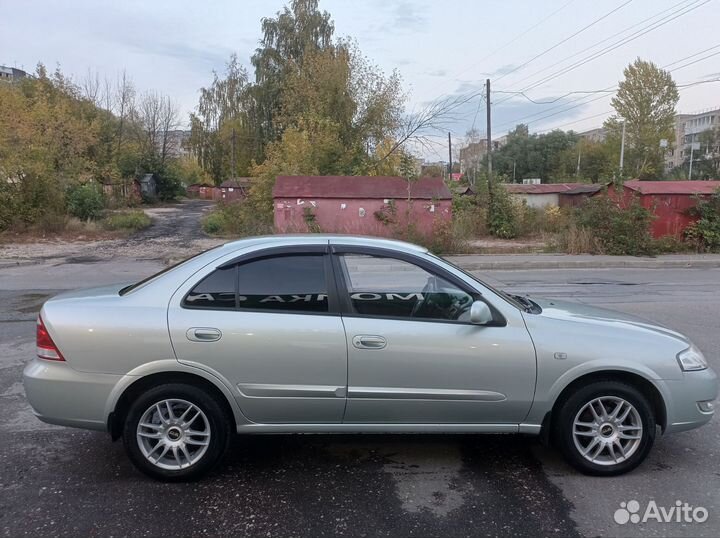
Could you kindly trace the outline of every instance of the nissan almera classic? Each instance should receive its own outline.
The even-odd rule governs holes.
[[[514,296],[495,289],[417,245],[379,239],[314,235],[250,238],[215,248],[140,282],[65,293],[46,301],[37,320],[37,355],[24,370],[24,387],[35,414],[44,422],[109,432],[113,439],[122,437],[130,460],[143,472],[162,481],[199,478],[221,460],[233,433],[386,433],[390,432],[513,433],[540,435],[558,447],[570,464],[588,475],[616,475],[633,469],[647,457],[659,429],[666,434],[699,427],[711,420],[718,382],[702,353],[683,334],[627,315],[576,304]]]

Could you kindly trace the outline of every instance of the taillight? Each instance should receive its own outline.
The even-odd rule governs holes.
[[[39,358],[47,360],[65,361],[65,360],[49,334],[40,315],[37,317],[37,327],[36,336],[37,354]]]

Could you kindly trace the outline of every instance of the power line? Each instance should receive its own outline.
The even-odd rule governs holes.
[[[595,114],[558,125],[548,129],[537,131],[537,133],[541,133],[546,132],[557,129],[564,126],[569,125],[590,119],[600,116],[612,113],[614,109],[610,109],[601,113]],[[704,80],[681,84],[677,85],[678,90],[682,90],[691,87],[703,84],[708,83],[720,82],[720,78]]]
[[[616,37],[623,34],[632,29],[664,14],[669,11],[673,10],[679,6],[690,3],[691,6],[701,0],[682,0],[682,1],[670,7],[625,28],[624,29],[581,50],[527,76],[515,82],[515,84],[518,84],[552,68],[566,61],[582,54],[587,51],[592,49],[603,43],[607,42]],[[683,9],[689,6],[684,6],[680,9]]]
[[[679,85],[676,86],[679,88],[685,88],[699,85],[707,83],[718,82],[720,82],[720,78],[715,78],[717,79],[710,79]]]
[[[616,42],[611,45],[592,54],[542,79],[523,88],[521,91],[527,91],[548,82],[580,67],[640,37],[700,7],[712,0],[705,0],[698,4],[696,0],[695,3],[684,7],[668,16],[639,30],[633,34]],[[496,103],[499,104],[505,100]]]
[[[681,62],[699,55],[709,51],[720,47],[720,44],[718,44],[693,54],[670,63],[663,66],[663,70],[671,66]]]
[[[670,70],[671,72],[674,71],[693,65],[699,62],[709,58],[717,55],[720,54],[720,51],[714,53],[699,59],[693,61],[683,65]]]
[[[478,104],[474,117],[470,131],[471,130],[472,131],[474,129],[479,112],[481,105],[484,100],[481,93],[481,97],[478,101]]]
[[[527,95],[522,91],[504,91],[500,90],[493,92],[496,93],[511,94],[518,95],[525,98],[525,99],[534,104],[551,104],[561,100],[571,95],[578,94],[588,94],[607,93],[611,93],[615,91],[614,89],[606,89],[602,90],[572,91],[548,101],[537,101],[533,99]]]
[[[578,119],[544,130],[536,131],[536,134],[540,134],[546,132],[558,129],[565,126],[574,124],[583,121],[597,117],[609,114],[613,112],[612,109],[600,113]]]
[[[580,97],[572,100],[568,103],[561,104],[539,112],[510,121],[501,123],[500,128],[510,125],[520,123],[531,123],[526,121],[528,120],[554,110],[561,109],[556,113],[540,117],[531,122],[536,122],[558,114],[598,100],[605,96],[603,96],[583,102],[568,108],[562,108],[569,104],[587,99],[587,97]],[[703,53],[720,47],[719,44],[702,51],[694,53],[685,57],[665,65],[663,69],[672,65],[679,63]],[[598,91],[598,93],[613,90],[618,86],[613,85]],[[691,63],[696,63],[703,60],[720,53],[720,52],[703,57]],[[686,67],[692,64],[686,64],[670,70],[672,72]],[[499,101],[503,102],[508,99]]]
[[[576,0],[570,0],[558,8],[532,26],[528,28],[507,42],[487,54],[467,68],[455,75],[457,77],[472,69],[484,61],[518,40],[551,18],[570,4]]]
[[[495,82],[522,68],[568,41],[600,22],[632,2],[634,0],[626,0],[624,3],[613,9],[590,23],[579,30],[540,53],[518,66],[498,77]]]

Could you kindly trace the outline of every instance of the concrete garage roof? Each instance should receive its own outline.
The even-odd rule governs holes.
[[[672,194],[691,195],[702,194],[707,195],[712,194],[720,188],[720,181],[648,181],[633,180],[624,182],[624,186],[643,195],[663,195]]]
[[[408,185],[407,180],[401,177],[385,176],[278,176],[273,191],[273,198],[336,198],[359,199],[402,199],[408,197]],[[411,183],[410,196],[414,199],[452,199],[452,194],[441,178],[433,178],[425,177]]]
[[[524,184],[502,183],[503,187],[505,187],[508,193],[517,194],[554,194],[567,193],[574,190],[573,194],[584,192],[594,192],[592,191],[577,191],[575,190],[588,187],[593,187],[592,185],[580,183],[568,183],[546,184]],[[594,190],[599,190],[599,187]]]

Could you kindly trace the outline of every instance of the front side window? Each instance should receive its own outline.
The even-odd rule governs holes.
[[[351,306],[356,314],[382,317],[424,319],[446,321],[469,321],[470,310],[474,297],[447,280],[411,263],[394,258],[351,254],[344,254],[339,257],[341,267],[347,287]]]
[[[198,283],[185,298],[183,305],[192,308],[223,308],[245,310],[256,310],[302,312],[328,312],[328,296],[323,255],[285,255],[259,259],[216,270]]]

